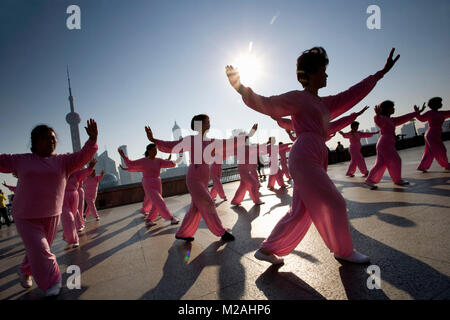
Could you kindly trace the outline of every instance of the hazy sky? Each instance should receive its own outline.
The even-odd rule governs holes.
[[[302,51],[318,45],[326,49],[330,59],[328,70],[328,87],[321,90],[320,95],[336,94],[382,68],[392,46],[402,55],[396,66],[354,110],[389,99],[396,102],[396,115],[411,112],[414,104],[421,104],[434,96],[444,97],[444,109],[448,109],[450,64],[449,60],[450,0],[420,1],[410,0],[399,1],[327,0],[309,1],[289,0],[190,1],[110,0],[69,1],[57,0],[1,0],[0,5],[0,43],[1,153],[29,153],[31,128],[40,123],[50,124],[56,130],[59,141],[57,153],[72,152],[70,133],[65,117],[69,110],[66,65],[70,66],[75,108],[83,120],[80,129],[82,144],[88,139],[83,127],[88,118],[94,118],[99,124],[99,153],[107,149],[110,156],[119,164],[118,146],[126,143],[131,159],[141,157],[148,142],[144,130],[145,125],[151,125],[156,138],[172,139],[171,129],[175,121],[188,132],[191,117],[198,113],[208,113],[211,118],[212,136],[221,137],[235,128],[249,129],[255,121],[259,123],[261,142],[271,133],[288,142],[287,137],[270,118],[245,107],[239,96],[230,86],[224,72],[225,65],[235,63],[241,53],[249,53],[260,62],[261,74],[248,84],[259,94],[271,95],[301,88],[295,76],[296,59]],[[73,3],[81,8],[81,30],[68,30],[66,8]],[[381,30],[369,30],[366,25],[368,5],[377,4],[381,10]],[[373,127],[373,108],[358,119],[362,129]],[[15,185],[15,178],[0,173],[0,179]],[[327,143],[332,149],[336,144],[336,138]]]

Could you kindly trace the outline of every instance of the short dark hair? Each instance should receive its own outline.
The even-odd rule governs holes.
[[[149,151],[150,151],[155,148],[156,148],[156,144],[152,143],[151,143],[146,146],[146,150],[144,154],[147,157],[149,155]]]
[[[296,70],[297,76],[297,80],[301,83],[303,87],[307,86],[309,83],[309,75],[316,73],[320,67],[327,66],[329,62],[327,54],[325,50],[321,47],[315,47],[310,49],[303,52],[297,59],[297,66]]]
[[[31,146],[30,150],[33,152],[35,152],[35,145],[39,139],[43,134],[46,134],[52,132],[56,134],[53,128],[48,126],[49,125],[42,124],[35,127],[34,127],[31,133]]]
[[[351,128],[353,128],[359,126],[360,123],[356,121],[355,121],[351,123]]]
[[[439,104],[443,103],[442,102],[442,98],[440,97],[433,97],[435,98],[431,98],[428,102],[428,107],[431,109],[435,110],[439,108]]]
[[[205,114],[200,114],[196,115],[192,118],[191,123],[191,129],[194,130],[195,130],[194,126],[196,121],[201,121],[203,124],[203,120],[204,121],[209,119],[209,116]]]
[[[388,115],[388,111],[389,109],[394,107],[394,102],[389,100],[385,100],[380,104],[381,112],[382,115]]]

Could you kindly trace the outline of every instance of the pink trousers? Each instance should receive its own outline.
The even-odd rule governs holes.
[[[191,195],[192,199],[191,205],[184,218],[181,225],[176,234],[178,237],[193,237],[197,230],[201,219],[203,218],[207,226],[212,233],[217,236],[222,236],[226,231],[219,218],[216,209],[215,204],[211,197],[208,189],[209,175],[209,166],[206,164],[191,164],[189,168],[186,180],[187,187]]]
[[[152,203],[151,203],[150,199],[146,193],[145,194],[143,202],[143,205],[141,209],[141,213],[149,213],[152,207]],[[144,191],[145,193],[145,189],[144,187]]]
[[[312,222],[313,223],[330,251],[341,256],[349,256],[353,250],[353,244],[350,233],[346,208],[346,202],[326,173],[328,154],[324,139],[313,133],[302,133],[299,138],[295,141],[290,153],[289,162],[290,173],[293,179],[294,185],[292,206],[288,212],[277,224],[267,239],[261,244],[261,248],[280,256],[285,256],[292,252],[304,237]]]
[[[50,249],[57,232],[60,216],[56,216],[38,219],[15,219],[16,228],[24,243],[26,254],[24,259],[19,269],[25,275],[32,275],[38,287],[42,290],[46,290],[56,283],[61,281],[61,274],[56,259],[55,255],[51,253]]]
[[[423,156],[421,161],[417,169],[420,170],[428,170],[435,158],[439,165],[447,169],[450,168],[447,156],[447,151],[441,137],[442,133],[441,128],[429,128],[425,135],[425,148]]]
[[[150,203],[151,207],[149,214],[146,219],[146,221],[154,221],[159,214],[166,220],[172,220],[173,216],[166,205],[162,196],[162,187],[160,178],[143,178],[142,182],[146,194],[149,200],[148,203]]]
[[[387,167],[391,179],[394,183],[398,183],[402,181],[401,172],[401,166],[402,162],[400,157],[395,147],[395,137],[388,135],[382,135],[379,139],[376,148],[377,152],[377,156],[376,161],[374,165],[371,169],[366,180],[366,182],[374,184],[378,183],[381,179]]]
[[[221,182],[222,168],[221,164],[215,165],[217,164],[213,164],[211,167],[211,178],[213,182],[213,186],[210,193],[213,200],[216,198],[217,194],[218,194],[220,198],[225,199],[226,197],[223,187]]]
[[[275,184],[276,181],[280,187],[286,186],[285,185],[285,183],[284,183],[282,170],[277,170],[279,171],[275,174],[273,174],[269,175],[268,184],[267,183],[267,188],[274,188]]]
[[[240,176],[240,184],[232,200],[232,204],[240,204],[243,200],[247,191],[248,191],[250,196],[254,203],[260,203],[259,190],[259,182],[254,176],[253,171],[255,173],[254,166],[250,165],[239,164],[238,169]]]
[[[98,213],[96,208],[95,203],[97,195],[97,192],[93,193],[92,193],[85,191],[85,199],[87,208],[86,209],[85,216],[88,217],[91,212],[96,219],[98,217]]]
[[[78,188],[79,203],[78,206],[78,213],[81,219],[83,217],[85,205],[85,193],[83,188]],[[83,224],[84,226],[84,221]],[[83,222],[83,219],[82,220]]]
[[[362,174],[367,175],[368,173],[364,158],[361,153],[360,148],[361,150],[361,145],[353,147],[351,145],[349,149],[351,155],[351,159],[349,167],[347,171],[346,175],[352,175],[356,172],[356,168],[358,168]]]
[[[62,225],[63,229],[63,238],[67,243],[71,244],[78,243],[79,239],[77,231],[76,221],[78,204],[78,193],[75,189],[74,191],[65,191],[62,211],[61,218]]]
[[[284,175],[287,179],[291,179],[291,175],[290,177],[288,166],[287,163],[287,159],[283,159],[283,157],[280,162],[281,164],[281,175],[283,179]]]

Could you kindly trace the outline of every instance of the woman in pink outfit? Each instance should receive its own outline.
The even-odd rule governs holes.
[[[281,189],[286,188],[283,178],[283,174],[279,167],[278,162],[278,156],[280,153],[280,147],[275,144],[275,137],[270,137],[267,143],[268,152],[269,156],[269,167],[270,171],[269,176],[267,187],[269,190],[274,191],[275,182],[277,182]],[[288,144],[282,148],[288,150]]]
[[[225,201],[227,201],[227,198],[224,191],[223,186],[221,182],[222,171],[222,167],[223,161],[224,161],[230,156],[225,153],[224,152],[222,159],[223,160],[218,162],[220,163],[215,162],[211,165],[210,170],[210,177],[213,182],[213,185],[211,189],[210,194],[212,199],[215,200],[217,195],[219,195],[219,197]]]
[[[100,175],[97,176],[95,170],[93,170],[90,175],[86,178],[85,183],[85,189],[84,189],[86,205],[87,206],[86,211],[84,214],[85,221],[91,212],[96,219],[96,222],[100,220],[95,204],[96,198],[97,198],[98,186],[100,182],[104,176],[104,171],[102,170]]]
[[[78,193],[78,197],[79,201],[78,206],[77,215],[82,222],[84,227],[84,216],[85,200],[84,189],[83,185],[86,178],[85,178],[79,182],[78,189],[77,188]]]
[[[35,127],[31,134],[31,153],[23,154],[0,154],[0,172],[7,173],[15,172],[19,178],[12,207],[12,212],[18,232],[23,240],[26,252],[25,257],[19,269],[19,273],[22,286],[28,288],[32,286],[31,274],[33,276],[39,288],[45,291],[47,296],[58,295],[61,287],[61,274],[55,256],[50,250],[53,241],[57,231],[60,216],[62,212],[64,192],[69,175],[84,166],[94,155],[97,150],[97,126],[94,120],[90,119],[87,123],[86,131],[90,137],[80,151],[72,154],[57,155],[53,154],[57,144],[57,140],[54,130],[48,126],[42,125]]]
[[[63,230],[63,239],[68,243],[67,248],[75,248],[79,246],[79,239],[77,230],[80,232],[84,230],[84,223],[77,213],[79,203],[78,198],[78,193],[79,183],[91,173],[96,162],[96,160],[91,160],[88,168],[81,169],[71,174],[67,181],[65,191],[61,219]]]
[[[417,169],[426,173],[435,158],[438,164],[447,170],[450,170],[450,165],[448,161],[446,148],[442,141],[442,127],[444,120],[450,117],[450,111],[438,111],[442,106],[442,98],[436,97],[429,100],[428,106],[431,110],[422,115],[418,115],[416,118],[422,122],[428,122],[429,127],[425,134],[425,150],[421,161]],[[423,111],[425,104],[424,104],[421,111]]]
[[[155,144],[149,144],[146,148],[145,157],[134,161],[130,160],[120,148],[117,150],[127,166],[129,172],[142,172],[143,176],[142,183],[148,202],[151,206],[150,212],[146,219],[146,226],[153,226],[157,224],[154,221],[159,213],[165,220],[170,220],[172,225],[179,223],[179,220],[173,217],[164,201],[162,194],[162,185],[160,175],[160,170],[163,168],[172,168],[176,166],[175,162],[168,160],[161,159],[156,157],[157,153],[157,149]]]
[[[159,140],[154,138],[150,127],[146,127],[147,136],[150,142],[155,143],[160,151],[168,153],[173,153],[190,152],[190,164],[186,179],[186,184],[192,198],[192,203],[184,218],[180,227],[176,234],[176,238],[188,241],[194,241],[193,237],[198,228],[201,218],[203,218],[210,231],[215,235],[220,237],[224,241],[234,241],[234,236],[227,231],[222,225],[217,213],[216,208],[208,189],[210,170],[209,166],[214,160],[209,158],[205,154],[205,149],[212,143],[220,148],[224,145],[226,141],[221,139],[208,139],[205,134],[210,128],[209,116],[201,114],[193,117],[191,121],[191,129],[198,132],[198,134],[185,137],[177,141],[167,141]],[[212,148],[210,155],[215,151]],[[232,138],[232,143],[236,140]]]
[[[287,161],[287,157],[286,153],[290,151],[291,147],[289,146],[293,143],[284,144],[281,142],[279,142],[279,153],[280,157],[281,173],[282,178],[284,178],[285,175],[287,179],[291,180],[291,177],[289,173]]]
[[[401,159],[395,147],[396,138],[395,137],[395,127],[403,124],[411,120],[419,114],[418,110],[398,117],[390,117],[395,112],[394,103],[391,101],[387,100],[375,107],[376,116],[374,118],[375,123],[380,129],[381,135],[376,145],[377,155],[376,161],[374,165],[371,169],[365,182],[372,190],[377,188],[376,184],[380,181],[386,169],[387,169],[392,180],[396,185],[406,185],[410,183],[402,179],[401,174]]]
[[[265,203],[260,199],[259,188],[260,185],[258,179],[256,171],[257,161],[257,157],[268,153],[266,145],[245,145],[243,149],[245,153],[238,157],[238,171],[240,175],[240,183],[231,202],[234,206],[239,206],[243,200],[247,191],[249,192],[249,194],[255,205],[261,205]],[[245,136],[246,141],[248,141],[248,136]]]
[[[348,169],[346,175],[352,177],[353,177],[357,167],[363,175],[366,176],[368,175],[368,171],[365,163],[364,158],[361,153],[361,145],[360,138],[368,138],[374,135],[379,133],[379,131],[375,132],[366,132],[358,131],[359,126],[359,122],[355,121],[351,125],[351,131],[347,133],[339,132],[343,137],[350,140],[350,145],[349,149],[351,156],[351,161]]]
[[[327,174],[328,152],[325,144],[329,122],[350,109],[365,97],[382,77],[391,69],[399,57],[392,59],[394,48],[391,52],[383,69],[375,74],[368,77],[346,91],[334,96],[318,97],[318,90],[326,86],[326,69],[328,58],[324,49],[318,46],[302,53],[297,62],[297,76],[305,91],[292,91],[278,96],[264,97],[256,94],[249,88],[241,84],[239,74],[232,66],[226,66],[226,72],[230,83],[241,95],[245,104],[258,112],[277,118],[291,116],[297,138],[291,149],[289,160],[289,170],[294,182],[293,200],[291,209],[278,223],[270,235],[256,252],[255,258],[277,264],[284,262],[275,256],[285,256],[295,249],[306,233],[311,223],[315,225],[325,243],[336,258],[358,263],[365,263],[369,261],[368,257],[354,250],[349,228],[345,201]]]

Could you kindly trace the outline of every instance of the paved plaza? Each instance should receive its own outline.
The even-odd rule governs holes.
[[[367,265],[356,265],[336,260],[327,248],[313,225],[297,248],[285,258],[284,266],[274,266],[256,259],[252,256],[261,243],[270,233],[276,223],[288,211],[292,196],[292,187],[276,193],[267,190],[265,181],[261,190],[264,205],[255,207],[247,196],[241,207],[232,207],[230,202],[239,182],[223,184],[229,201],[217,201],[217,209],[224,226],[237,238],[234,242],[224,243],[210,232],[202,221],[192,244],[174,238],[178,226],[171,226],[169,221],[159,219],[154,227],[146,228],[139,203],[98,211],[102,220],[98,222],[91,217],[87,224],[87,232],[80,234],[80,248],[65,250],[61,227],[52,247],[63,274],[63,287],[59,299],[181,299],[206,300],[325,299],[353,300],[358,299],[450,299],[450,172],[445,171],[434,162],[429,172],[425,174],[416,170],[423,151],[423,146],[399,151],[403,164],[403,176],[411,185],[402,187],[394,185],[386,173],[377,190],[370,191],[363,183],[364,179],[358,171],[354,179],[344,176],[349,162],[330,165],[328,173],[346,200],[350,226],[355,248],[371,257],[371,264],[380,267],[381,288],[370,290],[367,285]],[[0,299],[41,299],[45,294],[34,285],[26,291],[19,284],[17,269],[24,256],[24,248],[14,225],[0,229]],[[181,221],[190,204],[189,194],[165,198],[169,208]],[[66,283],[71,274],[66,272],[69,265],[78,265],[81,271],[81,289],[69,289]],[[375,161],[375,156],[366,158],[368,169]],[[445,145],[450,151],[450,141]]]

